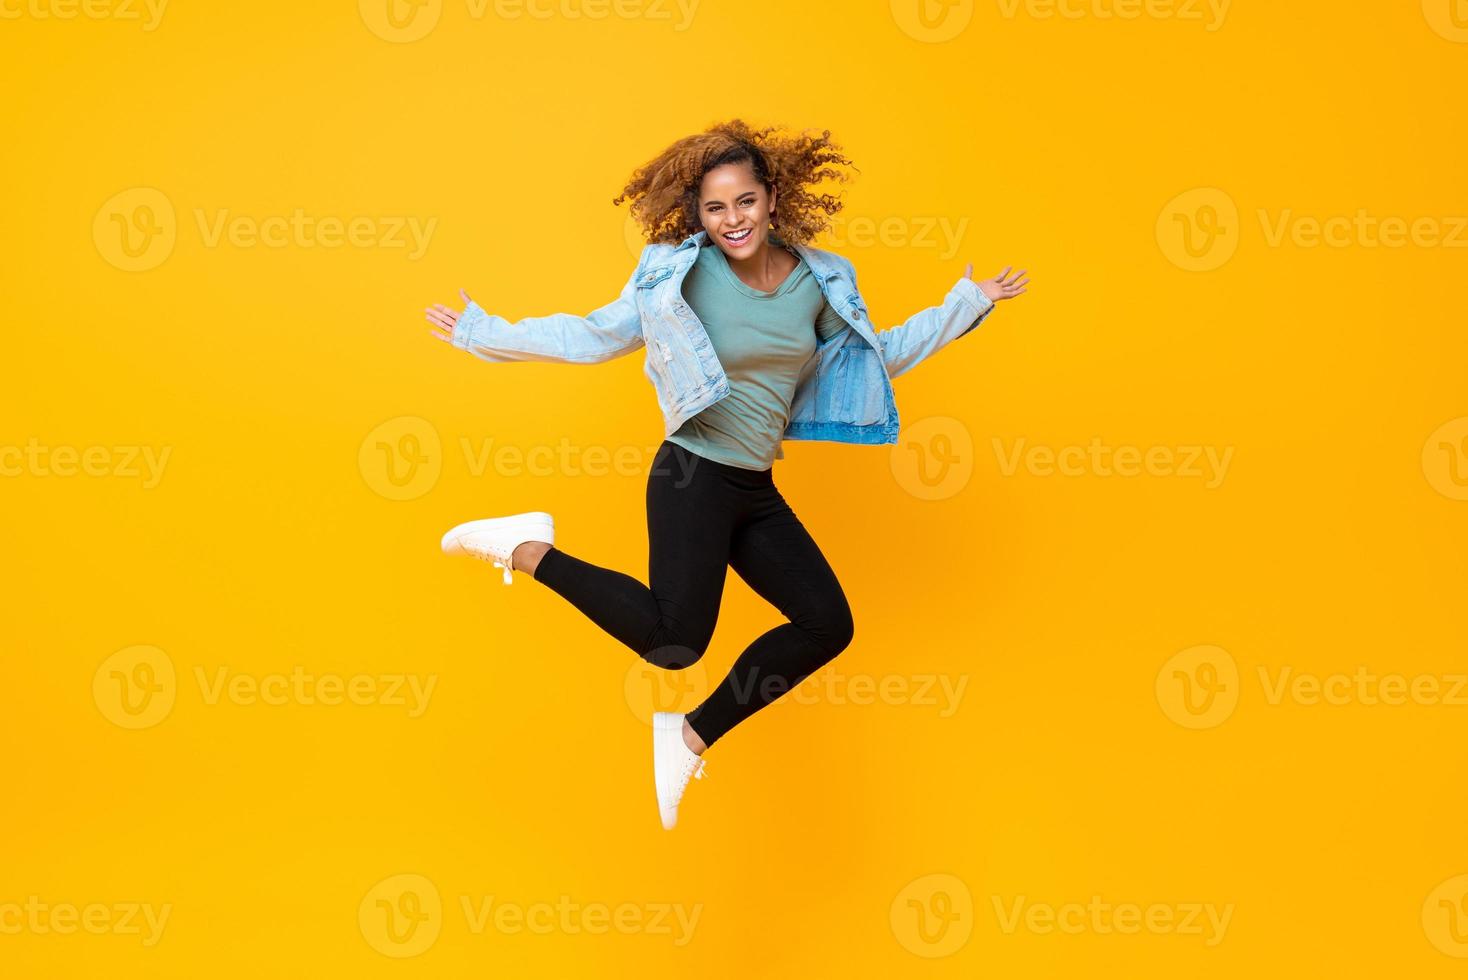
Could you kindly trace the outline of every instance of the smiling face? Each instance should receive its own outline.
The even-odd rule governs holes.
[[[773,188],[769,191],[755,178],[751,164],[743,162],[720,165],[708,171],[702,179],[699,198],[699,216],[711,242],[716,242],[729,258],[742,259],[759,254],[765,245],[770,229],[770,215],[777,201]]]

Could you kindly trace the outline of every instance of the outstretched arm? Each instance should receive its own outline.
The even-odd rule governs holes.
[[[1008,267],[996,277],[976,282],[972,278],[973,265],[969,263],[963,277],[951,288],[941,304],[919,311],[900,325],[876,334],[889,375],[896,378],[944,346],[973,329],[992,312],[995,303],[1025,293],[1029,279],[1021,279],[1027,269],[1010,276],[1013,267]]]
[[[513,322],[486,312],[461,289],[459,293],[467,306],[462,313],[439,303],[425,310],[434,337],[490,362],[543,361],[570,363],[599,363],[636,350],[644,344],[635,296],[636,271],[616,299],[584,316],[562,313],[528,317]]]

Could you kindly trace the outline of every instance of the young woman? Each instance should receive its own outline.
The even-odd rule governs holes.
[[[444,534],[442,550],[492,561],[510,585],[512,569],[531,574],[648,662],[675,671],[699,661],[713,633],[728,566],[789,620],[751,642],[717,690],[689,714],[657,712],[653,725],[655,789],[663,826],[672,829],[689,778],[703,775],[706,748],[840,653],[853,639],[853,617],[836,575],[773,482],[772,467],[784,438],[875,444],[895,443],[899,426],[890,380],[985,319],[995,302],[1025,293],[1024,271],[975,283],[971,264],[940,305],[923,310],[892,330],[873,332],[849,261],[808,245],[842,204],[812,188],[824,179],[846,180],[847,160],[825,134],[787,136],[735,120],[677,141],[635,173],[614,205],[627,199],[649,242],[619,299],[583,317],[562,313],[511,321],[486,313],[461,289],[464,312],[437,304],[426,311],[434,336],[491,362],[526,360],[595,363],[647,347],[646,368],[664,416],[666,440],[655,455],[646,492],[650,555],[648,585],[555,548],[553,518],[542,511],[466,522]]]

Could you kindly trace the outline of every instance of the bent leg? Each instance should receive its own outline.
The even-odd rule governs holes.
[[[713,467],[697,467],[697,457],[671,443],[665,443],[654,460],[646,492],[649,545],[649,586],[621,572],[599,567],[552,547],[541,559],[534,578],[564,597],[600,627],[649,662],[668,669],[683,669],[698,661],[707,648],[715,626],[726,575],[733,524],[733,512]]]
[[[854,628],[850,608],[841,586],[820,549],[781,497],[768,515],[735,531],[729,562],[754,591],[781,611],[790,621],[761,635],[742,653],[720,686],[686,720],[707,746],[796,685],[808,675],[831,660],[851,643]]]

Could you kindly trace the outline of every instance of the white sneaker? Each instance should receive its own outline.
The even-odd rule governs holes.
[[[655,712],[653,716],[655,787],[662,825],[665,830],[671,829],[676,825],[678,807],[691,777],[703,778],[705,765],[701,757],[687,747],[681,734],[685,715],[666,712]]]
[[[512,584],[512,554],[517,546],[529,540],[554,545],[554,526],[552,516],[543,512],[527,512],[505,517],[470,521],[452,528],[442,537],[441,546],[444,553],[452,555],[465,554],[494,563],[494,567],[504,569],[504,585]]]

